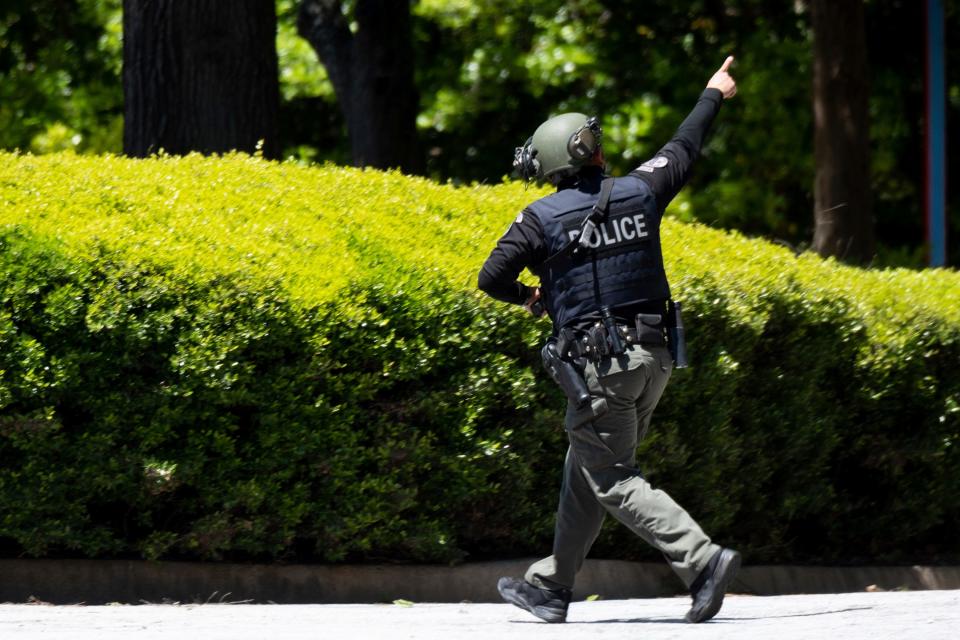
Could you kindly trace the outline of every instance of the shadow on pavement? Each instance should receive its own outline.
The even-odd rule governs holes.
[[[749,617],[740,617],[734,619],[736,620],[759,620],[781,618],[806,617],[826,615],[854,611],[871,610],[875,607],[867,606],[863,606],[859,607],[852,607],[841,609],[820,612],[802,613],[769,616]]]
[[[741,621],[820,616],[855,611],[871,610],[875,607],[861,606],[825,611],[779,615],[748,617],[725,617],[719,616],[704,624],[719,623],[731,623]],[[617,619],[575,621],[566,621],[564,625],[609,624],[630,624],[649,623],[688,624],[684,618],[639,618],[629,619],[621,618]],[[541,621],[533,620],[511,620],[510,622],[516,624],[547,624]]]

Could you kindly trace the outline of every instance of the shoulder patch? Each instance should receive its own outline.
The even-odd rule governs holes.
[[[637,168],[638,170],[652,173],[655,169],[662,168],[668,165],[669,159],[664,156],[655,156],[655,157],[645,162]]]

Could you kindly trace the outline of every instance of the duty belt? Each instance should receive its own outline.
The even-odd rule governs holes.
[[[598,323],[584,331],[575,331],[568,329],[561,330],[559,338],[558,350],[562,357],[571,360],[582,358],[598,361],[611,355],[611,341],[608,330],[602,323]],[[621,341],[627,345],[634,344],[657,346],[666,345],[665,332],[665,324],[660,314],[637,314],[633,327],[620,324],[615,325]]]

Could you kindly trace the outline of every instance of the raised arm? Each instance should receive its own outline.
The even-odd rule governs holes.
[[[631,173],[647,182],[656,196],[658,207],[661,213],[686,183],[689,178],[694,161],[698,158],[703,142],[724,99],[731,98],[736,94],[736,83],[728,71],[734,59],[730,55],[709,80],[705,89],[693,109],[681,124],[672,138],[651,159],[646,161]]]

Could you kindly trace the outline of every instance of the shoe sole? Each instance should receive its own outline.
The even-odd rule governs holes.
[[[529,612],[548,623],[561,623],[565,622],[567,612],[541,605],[531,607],[516,595],[513,590],[503,590],[498,586],[498,591],[503,599],[509,603]]]
[[[716,570],[719,575],[718,585],[716,589],[717,597],[711,602],[698,615],[691,611],[686,615],[686,620],[691,623],[698,623],[706,621],[714,617],[721,609],[727,589],[739,570],[741,563],[741,555],[735,550],[728,554],[724,550]]]

